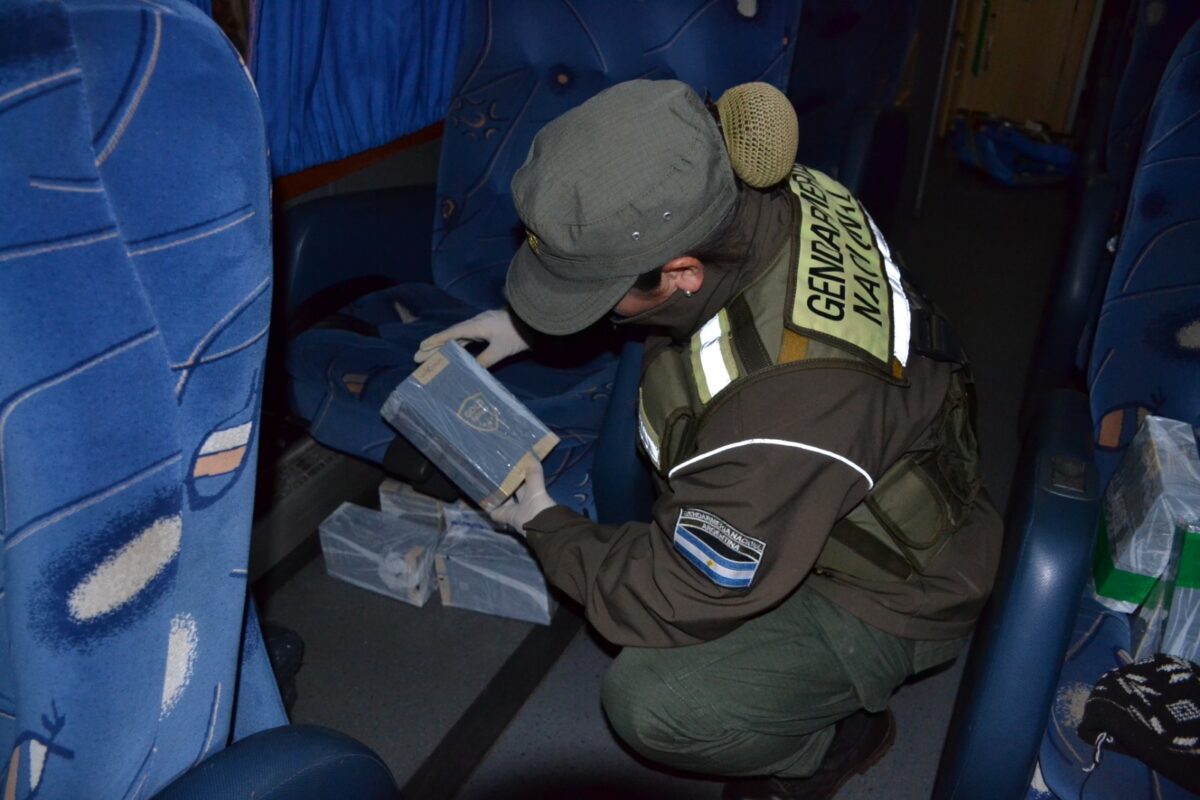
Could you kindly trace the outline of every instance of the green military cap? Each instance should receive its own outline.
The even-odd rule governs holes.
[[[512,259],[507,278],[507,296],[515,312],[532,327],[558,336],[581,330],[610,312],[640,276],[705,241],[736,205],[737,185],[719,128],[698,95],[686,84],[672,80],[633,80],[613,86],[547,124],[534,139],[527,160],[512,179],[514,205],[527,230],[527,240]]]

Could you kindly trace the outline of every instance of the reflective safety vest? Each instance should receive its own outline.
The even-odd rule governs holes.
[[[978,451],[971,420],[969,370],[956,338],[945,319],[904,280],[884,239],[861,204],[840,184],[819,172],[796,165],[789,182],[799,228],[767,268],[692,336],[686,345],[667,347],[651,355],[643,374],[639,400],[639,435],[643,451],[664,479],[687,467],[706,420],[736,393],[762,379],[785,372],[816,367],[855,369],[897,386],[907,386],[906,368],[911,352],[958,365],[934,426],[931,447],[907,454],[876,480],[863,501],[835,524],[814,568],[819,574],[838,574],[869,581],[907,581],[919,576],[969,514],[981,485]],[[860,469],[839,454],[827,454]]]

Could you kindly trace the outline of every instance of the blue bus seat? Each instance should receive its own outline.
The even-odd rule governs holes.
[[[5,4],[0,37],[0,352],[0,532],[4,540],[0,625],[0,741],[6,798],[150,797],[214,754],[287,723],[253,607],[247,600],[247,568],[263,370],[271,300],[270,213],[265,138],[256,94],[232,47],[207,16],[183,0],[18,1]]]
[[[860,188],[879,117],[895,101],[909,49],[915,35],[918,3],[912,0],[805,0],[788,84],[787,93],[797,111],[800,132],[797,161],[830,174],[854,192]]]
[[[455,87],[445,123],[430,249],[431,285],[396,285],[347,304],[334,323],[301,333],[287,353],[293,411],[308,421],[310,433],[324,445],[384,465],[396,434],[378,415],[384,398],[412,369],[412,355],[421,339],[482,309],[504,305],[503,284],[510,258],[524,237],[508,188],[513,174],[524,161],[534,134],[547,122],[615,83],[634,78],[678,78],[715,97],[731,85],[760,79],[784,88],[796,37],[800,1],[759,5],[744,17],[737,4],[700,1],[648,4],[618,10],[599,0],[546,5],[529,0],[469,3]],[[604,470],[616,520],[647,511],[618,500],[620,494],[644,496],[645,470],[630,450],[628,460],[596,463],[597,443],[613,393],[633,396],[638,370],[618,367],[620,344],[598,329],[595,343],[572,345],[572,351],[520,357],[496,370],[498,377],[563,439],[545,463],[552,496],[567,506],[596,517],[595,471]],[[626,348],[626,358],[639,359],[637,346]],[[409,258],[408,253],[394,253],[396,262]],[[388,258],[376,248],[376,259]]]
[[[1090,124],[1083,162],[1085,166],[1074,194],[1073,222],[1063,266],[1046,309],[1027,393],[1026,417],[1037,404],[1036,394],[1049,385],[1082,385],[1096,318],[1113,259],[1107,244],[1120,226],[1121,212],[1127,200],[1152,101],[1167,64],[1180,40],[1200,15],[1200,0],[1140,0],[1133,4],[1133,27],[1128,42],[1120,41],[1111,48],[1110,63],[1103,68],[1097,91],[1100,96]],[[1113,81],[1117,86],[1106,92],[1104,85]]]
[[[1048,393],[1026,444],[1009,520],[1005,559],[996,590],[976,633],[939,772],[936,798],[1074,798],[1091,753],[1072,731],[1078,700],[1113,662],[1128,633],[1085,600],[1079,612],[1096,532],[1095,520],[1103,490],[1140,421],[1148,412],[1200,424],[1200,283],[1194,255],[1200,245],[1200,197],[1194,189],[1200,179],[1200,25],[1196,23],[1181,40],[1164,73],[1151,110],[1118,248],[1099,317],[1088,376],[1088,394],[1064,388]],[[1155,782],[1165,797],[1188,796],[1137,762],[1115,758],[1116,767],[1099,773],[1088,785],[1087,797],[1148,797]],[[1047,483],[1047,463],[1065,456],[1075,465]],[[1063,512],[1063,499],[1075,491],[1074,513]]]

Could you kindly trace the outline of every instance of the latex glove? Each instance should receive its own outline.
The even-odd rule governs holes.
[[[440,347],[451,340],[463,344],[467,342],[486,342],[487,346],[477,357],[478,363],[487,369],[502,360],[529,349],[529,345],[518,332],[510,314],[506,309],[497,309],[484,312],[468,320],[450,327],[423,340],[413,359],[418,363],[424,362]]]
[[[541,512],[558,504],[547,494],[543,469],[540,462],[535,461],[533,466],[527,471],[524,482],[508,500],[490,512],[491,518],[496,522],[507,525],[521,535],[525,535],[524,526]]]

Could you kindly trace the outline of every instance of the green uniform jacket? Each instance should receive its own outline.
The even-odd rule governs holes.
[[[904,582],[872,583],[811,572],[834,523],[862,501],[869,487],[866,476],[878,477],[906,453],[929,446],[932,427],[949,385],[952,366],[914,355],[907,365],[908,386],[889,383],[865,371],[837,368],[808,369],[772,375],[744,388],[708,416],[686,466],[661,481],[652,519],[615,526],[596,524],[560,506],[546,510],[525,525],[528,540],[552,584],[585,606],[587,617],[603,636],[618,645],[652,647],[685,645],[714,639],[780,603],[803,582],[871,625],[898,636],[929,640],[959,638],[969,633],[991,587],[999,555],[1002,523],[982,492],[970,516],[920,577]],[[655,327],[661,334],[647,344],[647,364],[659,347],[679,347],[776,258],[792,258],[794,217],[785,189],[762,192],[746,189],[720,253],[705,254],[705,286],[691,298],[677,292],[667,303],[629,322]],[[682,519],[715,518],[761,550],[749,588],[724,588],[688,558],[675,533]]]

